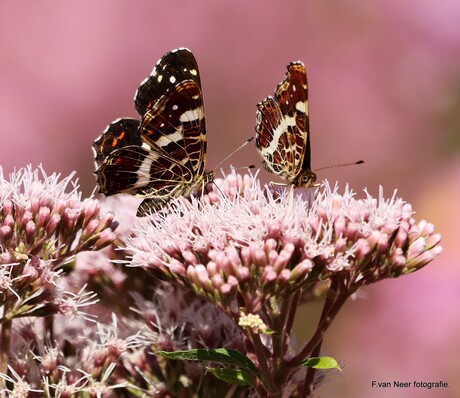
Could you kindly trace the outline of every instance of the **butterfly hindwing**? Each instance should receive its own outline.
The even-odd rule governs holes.
[[[96,172],[101,193],[105,195],[111,195],[115,193],[125,193],[142,196],[150,181],[151,163],[151,151],[140,146],[126,146],[113,151],[107,159],[99,168]]]
[[[100,167],[103,163],[113,151],[121,147],[132,145],[138,146],[142,145],[142,140],[138,132],[140,121],[132,118],[125,118],[123,119],[118,119],[111,123],[104,131],[94,142],[92,147],[95,161],[96,168]]]

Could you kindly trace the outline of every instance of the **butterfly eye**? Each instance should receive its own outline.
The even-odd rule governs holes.
[[[316,180],[317,177],[316,174],[310,171],[304,171],[300,179],[301,183],[301,185],[308,187],[313,185]]]

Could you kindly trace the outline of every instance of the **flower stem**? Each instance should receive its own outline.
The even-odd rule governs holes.
[[[313,351],[322,341],[327,330],[349,296],[349,294],[347,290],[342,291],[334,289],[334,282],[329,291],[334,291],[335,295],[331,298],[326,299],[318,325],[314,333],[310,339],[295,356],[285,362],[288,367],[298,367]]]
[[[291,334],[294,321],[298,306],[299,301],[301,296],[300,292],[296,292],[293,296],[289,303],[286,319],[286,324],[284,330],[284,342],[286,346],[289,342],[288,339],[290,339]]]
[[[267,359],[267,355],[265,355],[265,349],[263,344],[258,333],[250,333],[251,340],[254,347],[254,351],[257,357],[262,378],[262,380],[270,396],[276,398],[279,393],[279,397],[281,393],[278,388],[275,384],[269,368]]]
[[[8,366],[9,352],[11,336],[12,318],[8,316],[10,307],[7,300],[4,305],[4,315],[7,319],[3,322],[1,326],[0,341],[0,373],[7,374]],[[1,389],[5,388],[5,379],[1,377],[0,382],[0,387]]]
[[[337,296],[337,287],[334,279],[331,283],[330,288],[328,292],[331,293],[333,292],[335,294],[328,294],[324,303],[323,307],[318,324],[319,325],[326,319],[334,303]],[[304,383],[302,389],[301,397],[308,397],[313,391],[314,387],[313,383],[316,370],[315,368],[309,367],[307,370]],[[312,357],[316,357],[320,355],[323,339],[321,339],[312,352],[310,356]]]
[[[271,336],[272,340],[273,368],[273,377],[276,385],[284,385],[289,373],[290,369],[286,369],[284,360],[291,336],[293,321],[297,307],[300,294],[297,293],[287,298],[282,300],[274,317],[272,326],[274,332]]]
[[[313,392],[314,386],[314,377],[316,372],[316,368],[308,367],[307,370],[304,383],[302,388],[302,392],[300,396],[304,398],[309,397],[312,392]],[[316,357],[320,355],[322,343],[323,341],[322,339],[317,346],[314,349],[311,354],[312,357]]]

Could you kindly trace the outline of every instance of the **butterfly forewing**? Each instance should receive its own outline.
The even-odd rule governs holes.
[[[256,144],[264,159],[264,166],[273,173],[283,178],[295,186],[311,185],[317,176],[311,171],[310,162],[310,143],[309,134],[307,77],[305,67],[302,62],[296,61],[288,65],[285,79],[277,87],[273,97],[268,97],[258,105],[256,129]]]
[[[180,84],[170,93],[158,101],[144,116],[140,129],[141,137],[150,145],[163,152],[165,157],[174,159],[188,169],[188,175],[183,175],[184,179],[189,180],[196,174],[200,175],[204,172],[206,161],[206,132],[203,102],[200,87],[193,81],[189,80]]]
[[[179,48],[166,54],[157,62],[150,75],[142,82],[135,95],[134,101],[137,112],[143,116],[163,95],[172,90],[178,84],[187,80],[193,80],[201,88],[201,83],[199,73],[198,66],[195,58],[191,51],[185,48]]]
[[[131,119],[122,119],[111,124],[103,135],[95,141],[93,146],[97,168],[96,173],[101,193],[109,195],[123,192],[145,198],[138,210],[138,215],[143,215],[152,210],[158,210],[173,197],[192,194],[213,179],[214,173],[205,173],[206,159],[206,132],[203,100],[197,63],[193,55],[188,49],[180,48],[165,55],[157,64],[149,77],[142,82],[135,96],[135,107],[142,117],[142,121],[131,121]]]

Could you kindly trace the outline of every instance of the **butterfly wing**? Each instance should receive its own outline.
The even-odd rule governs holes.
[[[278,85],[273,97],[268,97],[257,105],[256,144],[264,159],[264,166],[273,173],[283,178],[296,186],[304,184],[304,176],[314,179],[310,164],[310,149],[308,107],[308,91],[306,70],[302,62],[298,61],[288,64],[285,79]]]
[[[142,142],[142,146],[126,146],[110,153],[105,162],[96,172],[101,193],[108,195],[122,192],[146,198],[147,202],[142,205],[144,210],[151,208],[156,211],[171,198],[193,193],[203,182],[205,178],[204,173],[206,161],[206,133],[203,102],[200,89],[195,82],[189,80],[179,84],[156,102],[152,109],[148,110],[140,124],[139,131]]]
[[[198,66],[195,58],[191,51],[185,48],[178,48],[164,55],[157,63],[150,74],[140,85],[135,95],[134,101],[136,110],[141,116],[145,115],[148,110],[152,108],[159,99],[173,89],[178,84],[187,80],[193,80],[201,89],[201,84]]]
[[[131,145],[138,146],[142,146],[142,140],[138,132],[140,121],[135,119],[127,118],[122,119],[118,119],[111,123],[104,131],[94,142],[92,147],[96,169],[98,169],[107,159],[110,154],[116,149]]]
[[[173,183],[178,177],[177,173],[181,166],[173,159],[165,158],[162,152],[158,153],[154,148],[146,149],[145,147],[133,146],[128,146],[112,152],[108,159],[96,172],[101,194],[110,195],[116,193],[126,193],[140,197],[147,198],[150,205],[146,206],[156,211],[160,208],[172,197],[180,196],[182,193],[180,185]]]
[[[203,176],[206,163],[206,133],[204,105],[200,87],[193,80],[188,80],[177,85],[175,89],[159,100],[152,109],[145,114],[140,127],[140,135],[145,142],[152,147],[166,159],[171,159],[174,174],[179,178],[178,171],[182,173],[181,181],[190,183],[195,179]]]

